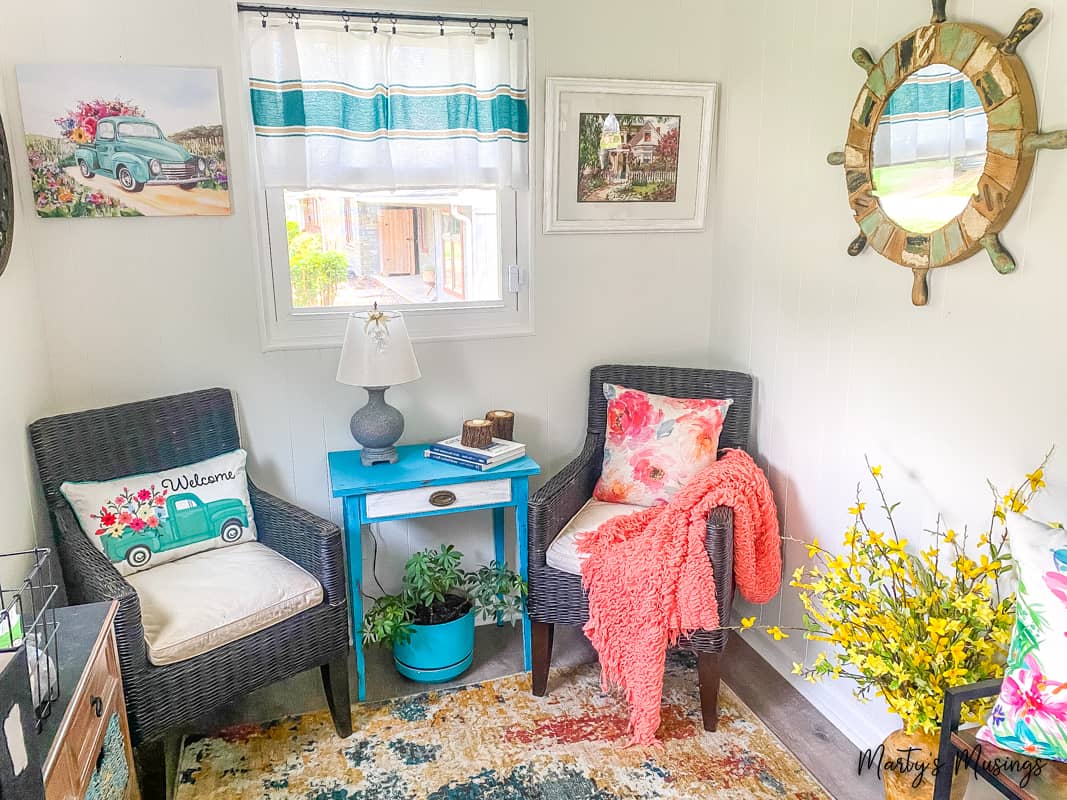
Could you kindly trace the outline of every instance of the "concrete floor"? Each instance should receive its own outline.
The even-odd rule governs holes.
[[[834,796],[839,800],[880,800],[883,796],[882,787],[872,772],[857,778],[858,750],[811,705],[796,690],[737,636],[732,637],[723,658],[723,679]],[[258,722],[325,708],[325,701],[317,668],[251,694],[234,704],[213,711],[168,739],[167,756],[168,775],[175,776],[182,735],[210,733],[229,725],[245,722]],[[477,629],[474,665],[459,680],[437,686],[460,686],[522,671],[521,629],[507,627],[482,626]],[[394,670],[389,649],[376,647],[366,649],[368,702],[423,692],[427,686],[407,680]],[[553,665],[560,667],[594,662],[597,656],[578,627],[556,626]],[[355,698],[354,667],[349,673]]]

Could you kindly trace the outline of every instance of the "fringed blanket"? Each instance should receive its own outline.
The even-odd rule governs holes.
[[[708,514],[720,504],[733,508],[735,581],[743,596],[751,602],[765,603],[779,592],[782,570],[778,521],[772,492],[762,471],[744,451],[727,449],[718,461],[699,474],[667,503],[606,522],[579,542],[579,550],[589,555],[582,563],[583,583],[588,591],[590,615],[584,630],[600,657],[603,685],[621,687],[630,706],[630,730],[633,744],[645,745],[657,742],[666,649],[686,633],[719,627],[713,571],[705,547]]]

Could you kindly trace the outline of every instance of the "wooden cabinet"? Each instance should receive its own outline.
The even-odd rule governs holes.
[[[130,739],[124,704],[120,670],[112,622],[117,609],[116,603],[111,606],[88,655],[84,668],[74,681],[61,687],[69,697],[44,764],[43,771],[47,800],[82,800],[92,786],[94,795],[117,800],[139,800]]]

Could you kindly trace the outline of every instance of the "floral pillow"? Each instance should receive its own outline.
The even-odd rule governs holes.
[[[131,476],[103,482],[64,482],[59,489],[71,506],[84,533],[122,575],[128,575],[202,551],[257,539],[248,490],[245,450],[237,450],[201,462],[157,473]]]
[[[608,401],[607,416],[607,433],[602,474],[594,490],[594,498],[601,501],[648,506],[665,503],[698,473],[716,461],[719,441],[726,413],[733,399],[681,399],[652,394],[618,385],[604,383],[603,390]]]
[[[1016,625],[1000,695],[986,724],[979,733],[979,738],[998,747],[1036,757],[1067,762],[1067,530],[1034,521],[1020,515],[1012,515],[1009,525],[1010,545],[1018,576]]]

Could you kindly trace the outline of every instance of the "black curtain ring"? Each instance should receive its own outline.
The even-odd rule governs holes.
[[[490,30],[490,38],[495,40],[495,30],[497,26],[496,22],[491,21],[489,24]]]
[[[300,12],[294,12],[295,22],[295,26],[296,30],[300,30],[300,16],[301,16]]]
[[[346,33],[350,32],[349,24],[350,16],[346,14],[342,14],[341,16],[344,22],[344,29]]]
[[[284,12],[287,18],[288,24],[292,25],[293,23],[294,16],[292,11],[286,11]]]
[[[269,16],[269,12],[264,10],[260,10],[260,14],[262,19],[262,28],[266,29],[267,25],[267,20]]]
[[[438,16],[437,23],[439,26],[440,35],[442,38],[445,34],[444,26],[444,22],[442,18]]]
[[[477,35],[477,29],[479,25],[479,22],[475,20],[468,21],[470,27],[472,35]]]
[[[391,29],[394,36],[397,32],[397,24],[398,18],[394,16],[391,19],[392,27]]]
[[[372,24],[372,33],[378,33],[379,28],[378,24],[380,20],[380,16],[371,16]]]
[[[513,23],[509,22],[505,24],[509,33],[509,40],[514,40],[514,28]]]

